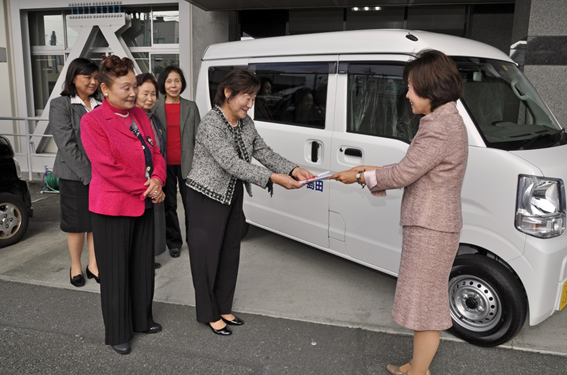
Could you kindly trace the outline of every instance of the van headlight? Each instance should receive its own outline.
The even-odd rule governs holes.
[[[559,236],[566,230],[566,211],[564,182],[560,179],[549,178],[526,175],[520,175],[519,177],[515,225],[518,230],[531,236],[542,238],[550,238]]]
[[[14,157],[13,159],[15,164],[16,170],[17,175],[20,180],[22,178],[22,174],[20,165],[17,159]]]

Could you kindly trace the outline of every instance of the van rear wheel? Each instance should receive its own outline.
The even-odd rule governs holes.
[[[449,298],[451,315],[453,322],[453,326],[450,330],[454,335],[472,344],[487,347],[496,346],[507,342],[517,334],[524,324],[527,314],[527,299],[522,285],[516,276],[503,265],[494,260],[482,255],[464,255],[456,257],[449,279]]]

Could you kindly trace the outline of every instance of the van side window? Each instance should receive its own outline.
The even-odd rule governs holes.
[[[327,88],[329,73],[336,73],[336,62],[307,62],[305,63],[277,63],[251,64],[250,67],[257,75],[261,79],[262,85],[255,104],[255,119],[275,123],[289,124],[310,127],[325,128],[325,120],[327,96]]]
[[[347,131],[351,132],[399,139],[409,143],[416,134],[420,117],[413,114],[409,102],[406,98],[407,88],[402,79],[403,65],[372,63],[348,63],[342,62],[339,71],[348,73],[347,118]]]
[[[208,71],[209,91],[211,107],[214,107],[214,98],[216,94],[218,86],[222,79],[232,70],[236,68],[247,68],[247,66],[218,66],[214,67],[209,67]]]

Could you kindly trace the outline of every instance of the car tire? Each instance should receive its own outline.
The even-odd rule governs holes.
[[[29,217],[27,209],[22,200],[15,195],[10,193],[0,193],[0,248],[2,248],[13,244],[19,241],[24,235],[27,229],[29,222]]]
[[[490,347],[502,344],[513,338],[523,326],[526,319],[528,307],[527,299],[524,288],[518,278],[504,265],[492,259],[480,254],[473,255],[469,254],[456,257],[449,279],[449,298],[451,315],[453,322],[453,326],[450,330],[454,335],[474,345],[485,347]]]

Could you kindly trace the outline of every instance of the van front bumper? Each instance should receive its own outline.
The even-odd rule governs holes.
[[[543,239],[527,236],[523,256],[516,258],[509,262],[510,266],[517,272],[523,282],[527,295],[529,306],[529,325],[537,325],[560,309],[562,294],[567,277],[567,232],[555,238],[549,239]]]

